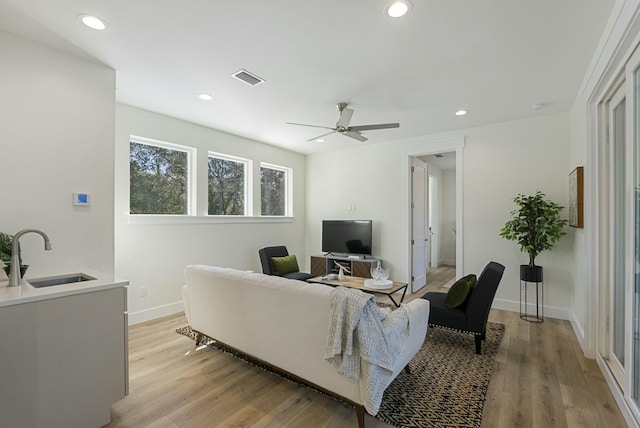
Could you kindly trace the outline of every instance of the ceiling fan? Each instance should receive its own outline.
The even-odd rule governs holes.
[[[362,142],[367,141],[367,138],[361,134],[361,131],[395,128],[399,128],[399,123],[375,124],[371,125],[349,126],[354,110],[347,108],[348,103],[341,102],[336,105],[339,112],[340,116],[334,128],[323,126],[286,122],[287,124],[319,128],[327,129],[331,131],[307,140],[308,141],[313,141],[334,133],[338,133]]]

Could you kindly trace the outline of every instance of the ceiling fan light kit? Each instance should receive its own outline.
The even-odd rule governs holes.
[[[347,108],[348,104],[345,102],[339,102],[336,106],[340,114],[340,116],[334,128],[323,126],[298,123],[286,122],[287,124],[326,129],[330,131],[307,140],[308,141],[319,141],[324,137],[334,133],[338,133],[362,142],[369,140],[360,133],[364,131],[386,129],[395,128],[399,128],[399,123],[374,124],[370,125],[349,126],[354,110]]]

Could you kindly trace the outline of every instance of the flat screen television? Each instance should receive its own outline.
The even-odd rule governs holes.
[[[341,254],[351,254],[372,255],[372,220],[323,220],[322,225],[322,251],[326,253]]]

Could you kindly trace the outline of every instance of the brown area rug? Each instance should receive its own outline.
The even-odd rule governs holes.
[[[474,336],[430,327],[423,347],[410,362],[411,373],[401,372],[385,391],[379,413],[374,417],[399,428],[430,427],[480,427],[484,403],[494,364],[496,354],[504,333],[504,324],[487,323],[486,341],[482,344],[482,355],[475,354]],[[220,349],[263,369],[296,383],[298,382],[262,364],[232,350],[225,348],[207,337],[206,344],[215,349]],[[195,333],[187,326],[175,331],[195,340]]]

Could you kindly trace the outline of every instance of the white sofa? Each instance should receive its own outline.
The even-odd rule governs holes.
[[[192,329],[293,375],[310,384],[353,404],[356,408],[359,427],[364,425],[364,410],[359,379],[350,379],[339,374],[324,358],[327,339],[330,307],[329,294],[333,287],[227,268],[199,265],[192,265],[185,268],[186,283],[183,287],[183,298],[186,316]],[[406,304],[409,314],[409,335],[390,379],[389,384],[409,362],[421,347],[425,339],[429,315],[429,302],[423,299],[417,299]]]

